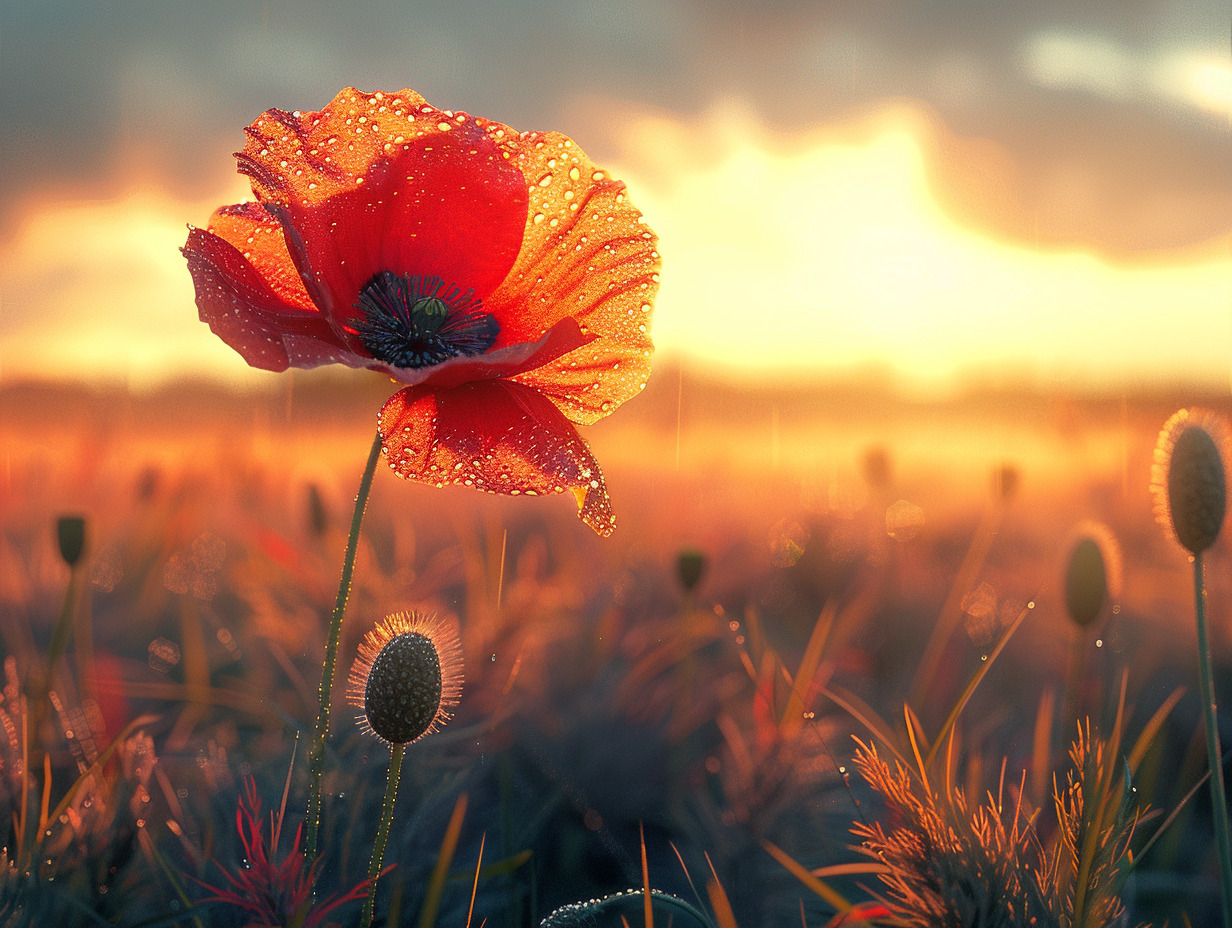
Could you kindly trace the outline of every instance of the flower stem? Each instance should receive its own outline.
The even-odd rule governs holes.
[[[359,534],[382,444],[380,432],[375,436],[357,494],[351,526],[343,562],[339,588],[329,627],[323,668],[319,691],[319,708],[309,758],[309,792],[303,853],[310,862],[316,858],[321,809],[321,786],[324,769],[326,740],[328,734],[333,680],[339,646],[342,621],[350,592]]]
[[[1202,554],[1194,555],[1194,576],[1199,658],[1200,695],[1203,705],[1208,761],[1211,773],[1211,789],[1215,834],[1220,872],[1223,919],[1225,928],[1232,928],[1232,841],[1229,834],[1230,827],[1222,764],[1222,754],[1217,723],[1213,676],[1205,610],[1205,587]]]
[[[377,882],[380,874],[385,850],[392,821],[405,745],[395,743],[391,748],[391,758],[389,767],[381,820],[373,848],[369,869],[368,891],[364,907],[361,928],[370,928],[373,916]]]

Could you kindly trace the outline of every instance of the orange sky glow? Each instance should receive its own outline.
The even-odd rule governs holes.
[[[699,158],[696,126],[663,117],[642,116],[630,125],[619,163],[610,164],[661,239],[664,266],[653,331],[658,351],[695,367],[773,379],[877,368],[926,389],[945,389],[968,377],[1107,385],[1184,382],[1213,388],[1228,386],[1232,322],[1232,243],[1225,239],[1191,250],[1113,260],[1092,250],[1050,248],[999,236],[957,219],[928,181],[938,158],[928,117],[907,105],[890,104],[849,124],[778,139],[735,108],[712,110],[702,127],[712,143]],[[0,331],[0,377],[120,379],[142,389],[183,375],[204,376],[239,385],[260,383],[272,375],[254,371],[197,321],[190,276],[179,253],[188,223],[204,224],[213,207],[247,194],[239,176],[208,200],[185,203],[155,186],[132,184],[122,196],[105,200],[39,200],[0,246],[0,285],[6,318]]]

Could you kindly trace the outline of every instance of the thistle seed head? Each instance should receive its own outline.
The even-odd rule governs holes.
[[[1067,553],[1064,574],[1065,605],[1070,620],[1080,628],[1087,628],[1097,621],[1119,589],[1120,563],[1119,547],[1111,530],[1099,523],[1085,522],[1075,527],[1065,548]]]
[[[1156,515],[1160,522],[1185,549],[1196,556],[1211,546],[1220,532],[1226,509],[1226,480],[1223,459],[1227,430],[1222,418],[1208,410],[1180,410],[1170,418],[1161,432],[1155,451],[1152,484]]]
[[[347,698],[360,712],[358,720],[362,727],[387,743],[398,745],[410,743],[441,728],[451,716],[450,710],[459,702],[462,684],[462,651],[455,622],[432,615],[412,612],[392,614],[375,626],[363,639],[348,678]]]
[[[707,564],[706,556],[702,551],[695,549],[684,549],[679,554],[677,564],[677,574],[679,581],[686,592],[690,592],[698,585],[704,574]]]
[[[81,558],[85,547],[85,518],[78,515],[60,517],[57,521],[57,538],[59,550],[62,558],[69,567],[73,568]]]

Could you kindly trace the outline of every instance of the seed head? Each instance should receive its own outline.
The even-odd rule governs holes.
[[[309,525],[314,535],[319,537],[324,534],[330,523],[329,513],[324,501],[320,488],[316,483],[310,483],[307,488],[307,504]]]
[[[1021,476],[1017,467],[1011,463],[1005,463],[994,469],[992,480],[994,498],[1001,502],[1008,502],[1016,493],[1020,484]]]
[[[412,612],[389,615],[365,635],[348,676],[347,700],[361,712],[358,718],[360,725],[382,740],[395,745],[407,744],[440,729],[451,716],[450,710],[458,703],[463,682],[461,645],[455,623],[430,614]]]
[[[890,452],[883,446],[877,445],[866,449],[863,456],[862,465],[864,476],[871,487],[877,490],[887,490],[892,482],[893,467]]]
[[[695,549],[684,549],[679,554],[677,564],[677,576],[686,593],[692,591],[699,583],[705,572],[706,564],[706,556],[702,551]]]
[[[78,515],[60,517],[57,521],[57,539],[61,557],[70,568],[74,567],[80,559],[84,551],[85,543],[85,518]]]
[[[1102,524],[1093,522],[1084,522],[1075,527],[1066,546],[1067,550],[1064,583],[1066,609],[1071,621],[1080,628],[1086,628],[1095,623],[1119,588],[1120,561],[1119,548],[1112,531]]]
[[[1226,482],[1223,457],[1227,431],[1223,418],[1205,409],[1180,410],[1168,420],[1159,436],[1152,473],[1152,491],[1157,519],[1190,554],[1197,555],[1211,546],[1220,532],[1226,509]]]

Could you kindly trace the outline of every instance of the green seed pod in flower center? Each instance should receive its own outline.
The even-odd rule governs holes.
[[[404,744],[414,741],[429,730],[441,706],[442,690],[442,673],[439,655],[431,640],[420,633],[406,633],[395,636],[383,646],[373,662],[367,678],[364,696],[364,707],[368,724],[376,735],[393,744]]]

